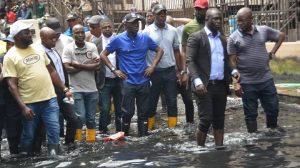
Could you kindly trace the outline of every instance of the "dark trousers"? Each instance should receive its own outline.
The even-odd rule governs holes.
[[[59,96],[58,99],[58,103],[60,111],[60,112],[65,120],[67,121],[66,130],[65,140],[65,144],[72,143],[74,142],[75,135],[78,122],[79,122],[79,118],[72,109],[72,106],[70,104],[63,102],[63,100],[62,96]]]
[[[277,120],[279,108],[278,101],[277,93],[275,85],[273,79],[271,79],[267,81],[262,83],[254,84],[242,84],[242,88],[244,93],[242,97],[243,104],[246,123],[248,121],[256,121],[256,119],[258,115],[257,111],[258,107],[258,99],[259,99],[264,110],[266,115],[267,125],[270,124],[270,126],[275,125],[273,124],[277,125]]]
[[[152,83],[150,95],[149,110],[149,117],[153,117],[156,113],[157,105],[159,97],[161,90],[162,90],[165,96],[167,107],[168,118],[169,117],[177,117],[178,112],[177,105],[177,80],[175,67],[169,67],[171,68],[166,68],[158,70],[155,71],[151,76],[151,81]]]
[[[177,90],[181,95],[185,106],[186,122],[191,123],[195,122],[194,121],[194,108],[193,104],[192,93],[190,87],[186,88],[186,86],[180,86],[178,83],[177,85]]]
[[[4,126],[6,130],[8,142],[9,144],[9,149],[11,154],[17,154],[19,153],[18,144],[19,146],[22,130],[22,115],[20,110],[17,104],[16,103],[12,103],[6,102],[5,107],[4,109],[1,108],[2,114],[3,110],[5,114],[4,116],[5,124]]]
[[[136,85],[127,83],[128,82],[122,82],[121,92],[122,94],[122,100],[121,104],[122,114],[122,118],[125,123],[130,123],[132,117],[133,117],[135,109],[135,101],[136,103],[137,109],[138,121],[139,123],[146,122],[147,122],[148,118],[149,99],[150,89],[150,83],[149,81],[145,82],[146,83]]]
[[[122,96],[121,91],[120,80],[117,78],[105,78],[105,83],[102,89],[99,90],[99,101],[101,108],[102,106],[99,121],[99,130],[103,131],[107,131],[107,127],[109,123],[109,114],[111,106],[111,97],[113,97],[114,104],[115,108],[115,120],[116,132],[121,131],[121,125],[120,121],[122,113],[121,110],[121,102]]]
[[[224,81],[219,81],[221,82],[213,83],[209,83],[207,86],[208,93],[205,95],[199,95],[195,93],[196,100],[198,108],[198,113],[200,121],[199,124],[199,130],[203,132],[207,132],[208,131],[211,124],[212,124],[214,130],[215,129],[223,129],[224,127],[225,110],[227,99],[227,93]]]
[[[5,118],[4,120],[5,114],[5,110],[4,109],[5,107],[4,106],[0,106],[0,142],[2,139],[2,131],[4,128],[4,124]]]

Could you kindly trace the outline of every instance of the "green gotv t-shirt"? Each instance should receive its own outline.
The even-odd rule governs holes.
[[[182,46],[186,46],[187,44],[187,42],[189,35],[200,30],[204,27],[203,24],[197,23],[199,22],[195,19],[194,19],[184,26],[182,37],[182,41],[181,42]]]

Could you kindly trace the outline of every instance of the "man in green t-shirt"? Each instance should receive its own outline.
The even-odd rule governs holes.
[[[201,30],[204,26],[205,22],[205,14],[208,8],[208,1],[206,0],[196,0],[194,4],[194,13],[195,17],[192,21],[185,25],[183,30],[182,37],[182,42],[181,40],[182,48],[182,58],[184,59],[184,63],[186,59],[186,46],[188,39],[189,35],[193,33],[194,32]],[[186,75],[185,74],[182,78],[182,82],[186,82],[188,80],[188,76]],[[186,66],[183,67],[185,67],[184,71],[186,71]]]

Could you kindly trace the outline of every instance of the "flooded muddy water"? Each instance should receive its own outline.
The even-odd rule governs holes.
[[[233,167],[233,168],[240,167],[273,167],[300,167],[300,105],[292,104],[280,103],[279,124],[281,128],[272,130],[265,127],[265,117],[261,107],[259,110],[258,124],[259,133],[247,134],[242,107],[241,100],[236,98],[228,98],[228,103],[226,112],[224,145],[228,148],[221,150],[216,150],[214,147],[213,135],[209,134],[207,139],[205,149],[196,145],[194,133],[197,127],[198,116],[195,111],[195,124],[186,124],[183,105],[181,99],[178,102],[180,111],[178,126],[174,129],[168,129],[166,121],[167,118],[165,113],[161,113],[160,107],[158,107],[158,117],[157,129],[151,132],[150,136],[141,138],[137,137],[136,123],[132,123],[131,130],[132,136],[127,137],[122,141],[105,143],[102,139],[106,136],[98,135],[96,144],[85,144],[79,145],[76,149],[69,151],[64,151],[61,155],[56,158],[48,158],[46,155],[46,148],[43,148],[43,152],[41,156],[26,158],[10,157],[6,140],[2,142],[3,146],[2,153],[3,158],[0,164],[0,167],[10,168],[15,167],[85,167],[91,168],[96,167],[186,167],[202,167],[206,168]]]

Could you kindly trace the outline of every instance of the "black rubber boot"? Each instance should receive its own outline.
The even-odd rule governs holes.
[[[117,117],[115,118],[115,122],[116,132],[122,131],[121,130],[121,119]]]
[[[125,134],[125,136],[129,136],[130,122],[128,122],[122,121],[121,124],[121,132],[122,130]]]
[[[59,144],[48,144],[48,155],[51,156],[55,156],[59,154]]]
[[[266,121],[267,123],[266,122],[267,128],[271,128],[272,129],[273,128],[277,128],[278,127],[277,122],[277,118],[275,117],[268,117],[268,115],[266,120],[268,121]]]
[[[32,152],[33,148],[33,145],[31,144],[29,145],[21,144],[19,148],[19,154],[25,156],[33,156],[33,150]]]
[[[138,136],[142,137],[143,136],[148,136],[148,122],[146,121],[139,121],[138,124]]]
[[[247,129],[249,133],[253,133],[257,131],[257,121],[246,121],[246,123]]]
[[[19,138],[17,137],[13,137],[15,138],[7,138],[8,140],[9,146],[10,154],[19,154],[19,146],[18,148],[19,142]]]

